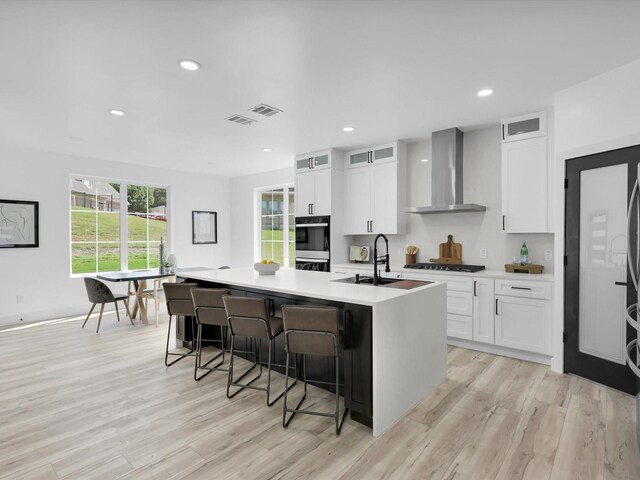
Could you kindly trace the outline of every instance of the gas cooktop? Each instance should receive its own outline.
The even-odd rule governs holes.
[[[443,271],[466,272],[475,272],[480,271],[485,269],[485,266],[473,265],[446,264],[430,263],[416,263],[414,264],[409,264],[404,266],[404,268],[412,269],[435,270]]]

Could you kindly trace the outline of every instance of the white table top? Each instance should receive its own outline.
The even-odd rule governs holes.
[[[251,267],[219,270],[197,271],[186,274],[177,274],[181,277],[220,283],[233,286],[253,288],[270,292],[298,295],[341,302],[372,306],[385,301],[408,295],[414,292],[429,288],[441,282],[405,290],[380,286],[351,284],[331,281],[346,276],[332,273],[286,269],[279,269],[275,275],[260,275]]]

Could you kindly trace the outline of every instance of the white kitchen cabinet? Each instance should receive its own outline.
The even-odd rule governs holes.
[[[346,154],[348,159],[347,168],[353,168],[364,167],[373,164],[388,163],[398,161],[398,149],[404,148],[398,144],[401,142],[394,142],[392,143],[374,147],[370,147],[352,151]]]
[[[494,344],[494,280],[485,278],[473,278],[473,331],[472,340],[490,344]]]
[[[449,337],[470,340],[472,339],[472,317],[470,316],[447,313],[447,336]]]
[[[543,111],[538,112],[511,118],[502,121],[502,142],[518,141],[547,135],[547,113]]]
[[[551,309],[550,300],[500,295],[495,295],[495,344],[501,346],[543,354],[551,354],[550,341]]]
[[[295,201],[295,217],[301,217],[327,215],[331,215],[331,197],[332,193],[331,170],[319,170],[296,174],[295,185],[296,198]]]
[[[502,143],[502,230],[507,233],[543,233],[549,231],[548,212],[548,167],[547,136],[542,136],[524,140],[507,142]]]
[[[313,170],[328,169],[332,167],[332,158],[335,153],[331,150],[324,151],[311,154],[297,155],[295,158],[295,167],[296,173],[301,173]]]
[[[397,142],[393,148],[397,149],[399,161],[382,161],[378,163],[365,163],[362,168],[346,168],[345,173],[345,217],[344,233],[348,235],[369,234],[397,234],[404,233],[405,224],[404,211],[406,200],[406,168],[404,144]]]

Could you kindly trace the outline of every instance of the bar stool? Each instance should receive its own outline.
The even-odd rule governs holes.
[[[191,293],[191,289],[199,286],[195,283],[168,283],[164,285],[166,305],[169,316],[169,320],[165,356],[165,365],[170,366],[186,356],[195,356],[195,339],[192,338],[192,347],[190,351],[186,353],[179,353],[169,352],[169,344],[171,332],[171,327],[172,317],[175,315],[192,316],[192,335],[195,330],[193,324],[193,317],[195,317],[195,310]],[[168,364],[168,355],[178,356],[180,357]]]
[[[287,427],[295,414],[299,413],[330,417],[335,417],[336,435],[340,433],[348,408],[345,408],[341,420],[339,412],[339,357],[344,345],[339,329],[339,310],[334,307],[308,307],[286,305],[282,307],[285,341],[287,372],[289,364],[290,355],[302,354],[303,360],[303,366],[304,394],[294,409],[287,408],[287,384],[288,376],[285,380],[285,389],[283,411],[283,428]],[[300,409],[307,393],[306,355],[334,356],[335,362],[335,410],[334,414]],[[286,419],[287,412],[291,413],[290,418]]]
[[[218,368],[224,361],[226,328],[228,324],[226,312],[222,296],[229,295],[229,290],[224,289],[202,288],[192,288],[191,293],[195,310],[197,327],[197,336],[195,349],[196,355],[194,373],[194,378],[197,382],[214,370],[227,371],[227,369],[222,369]],[[204,364],[202,364],[202,325],[220,326],[220,340],[204,339],[211,342],[221,343],[220,353],[219,353]],[[212,367],[207,366],[215,360],[222,356],[222,360]],[[198,377],[198,369],[204,369],[208,371]]]
[[[282,333],[282,319],[269,315],[267,305],[269,299],[257,297],[223,296],[223,298],[231,334],[231,353],[227,386],[227,397],[231,398],[246,388],[265,391],[267,406],[272,406],[279,398],[283,396],[286,390],[279,394],[274,400],[270,402],[271,386],[272,352],[275,338]],[[242,336],[251,338],[253,342],[257,342],[257,353],[254,351],[254,362],[251,367],[234,380],[233,373],[235,342],[235,336]],[[262,374],[263,367],[261,356],[261,339],[268,339],[267,387],[257,387],[252,385]],[[257,366],[259,366],[259,373],[247,383],[243,384],[238,382],[251,372]],[[231,394],[230,387],[241,387]],[[284,375],[288,378],[288,367]],[[289,388],[296,384],[296,380]],[[276,366],[285,366],[272,364]]]

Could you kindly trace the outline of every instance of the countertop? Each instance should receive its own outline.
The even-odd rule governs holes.
[[[297,295],[341,302],[372,306],[426,289],[441,284],[437,282],[407,290],[381,286],[363,285],[331,282],[335,279],[344,278],[344,275],[332,273],[286,269],[279,269],[275,275],[260,275],[251,267],[219,270],[208,270],[194,271],[187,274],[177,274],[182,277],[205,281],[216,282],[232,286],[252,288],[271,292]]]
[[[465,272],[460,272],[433,270],[411,269],[401,267],[395,269],[392,265],[391,272],[399,272],[403,275],[415,275],[444,276],[485,277],[500,279],[527,281],[539,281],[554,282],[554,274],[530,274],[508,273],[504,271],[496,270],[483,270],[475,273]],[[331,271],[341,268],[359,270],[373,274],[373,264],[368,264],[344,263],[342,264],[331,264]]]

